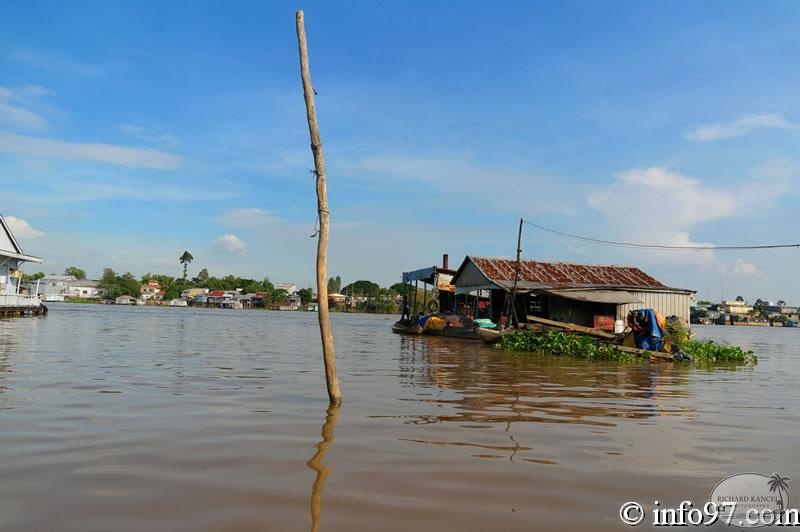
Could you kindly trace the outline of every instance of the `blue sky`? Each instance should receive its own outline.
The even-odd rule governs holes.
[[[321,130],[327,159],[332,222],[330,271],[348,281],[364,278],[390,285],[402,271],[433,264],[447,251],[456,265],[465,254],[513,256],[519,216],[550,227],[600,238],[664,244],[798,242],[800,81],[797,2],[723,2],[563,2],[531,3],[362,2],[293,4],[278,2],[6,2],[0,8],[0,212],[12,219],[26,252],[43,256],[48,273],[76,264],[95,277],[105,265],[121,271],[180,274],[177,258],[186,248],[196,257],[190,268],[311,285],[313,276],[315,200],[294,30],[294,10],[304,7]],[[701,297],[740,296],[800,301],[799,250],[763,252],[637,252],[570,241],[527,228],[523,247],[526,258],[638,265],[667,284],[698,289]]]

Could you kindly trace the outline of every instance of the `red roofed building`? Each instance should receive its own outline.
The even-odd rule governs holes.
[[[516,259],[467,256],[453,277],[457,300],[474,301],[485,299],[489,301],[487,316],[496,321],[500,318],[507,292],[511,290],[517,276],[517,291],[521,294],[517,310],[520,316],[531,315],[588,326],[596,326],[599,321],[607,324],[609,320],[624,320],[631,309],[652,308],[666,316],[676,315],[689,324],[689,309],[694,300],[695,291],[669,287],[638,268],[629,266],[581,264],[527,260],[521,260],[518,275]]]
[[[145,301],[150,300],[156,301],[160,301],[163,297],[163,293],[159,283],[156,279],[150,279],[147,283],[143,284],[141,288],[141,299]]]

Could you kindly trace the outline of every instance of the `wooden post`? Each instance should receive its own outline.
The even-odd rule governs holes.
[[[511,322],[519,326],[519,321],[516,309],[516,297],[520,271],[521,261],[521,255],[522,251],[521,246],[524,219],[520,218],[518,235],[517,252],[516,258],[515,273],[511,295],[511,314],[513,321]]]
[[[319,228],[316,267],[319,306],[318,317],[322,344],[328,394],[331,404],[338,404],[342,401],[336,369],[333,337],[329,316],[327,282],[327,257],[329,234],[329,212],[327,202],[327,191],[323,149],[316,116],[314,92],[310,74],[306,36],[304,25],[304,13],[299,9],[296,14],[296,27],[299,50],[302,81],[312,150],[315,166]]]

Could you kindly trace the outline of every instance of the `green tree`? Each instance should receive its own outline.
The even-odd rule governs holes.
[[[288,296],[287,290],[282,289],[277,289],[272,292],[270,300],[274,303],[277,302],[285,301]]]
[[[260,283],[254,280],[250,280],[243,288],[243,293],[256,293],[262,291],[262,287]]]
[[[414,286],[410,284],[404,283],[396,283],[392,285],[389,289],[400,295],[404,295],[410,298],[414,292]]]
[[[380,288],[378,284],[368,280],[359,280],[344,287],[342,293],[353,296],[377,297]]]
[[[209,278],[209,274],[207,269],[205,268],[204,268],[200,270],[196,279],[196,283],[201,283],[206,282]]]
[[[64,275],[69,275],[73,276],[77,279],[82,279],[80,280],[86,279],[86,274],[84,270],[73,266],[69,266],[64,271]]]
[[[181,286],[177,281],[168,287],[164,292],[163,299],[168,300],[175,299],[180,297],[181,291]]]
[[[107,299],[114,299],[122,295],[117,282],[117,276],[112,268],[104,268],[103,271],[100,282],[98,284],[98,288],[103,289],[105,292]]]
[[[117,278],[117,282],[121,291],[121,295],[129,295],[138,298],[141,294],[141,285],[131,272],[127,272],[121,276]]]
[[[192,262],[194,258],[188,251],[184,251],[182,255],[178,258],[183,267],[183,278],[184,282],[187,278],[187,271],[188,265]]]
[[[33,274],[27,274],[23,273],[23,276],[22,281],[25,282],[33,282],[42,278],[46,276],[44,272],[37,272]]]
[[[300,296],[302,305],[308,305],[313,299],[313,292],[312,288],[303,288],[298,290],[298,295]]]

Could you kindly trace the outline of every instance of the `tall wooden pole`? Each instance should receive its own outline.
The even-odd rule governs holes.
[[[319,223],[316,269],[318,300],[318,316],[323,352],[328,394],[331,404],[338,404],[342,401],[336,369],[333,337],[329,316],[327,282],[327,255],[329,235],[329,213],[327,201],[327,191],[323,149],[316,116],[314,92],[311,80],[303,11],[299,10],[296,14],[296,27],[299,50],[302,81],[312,150],[315,166],[317,199]]]

